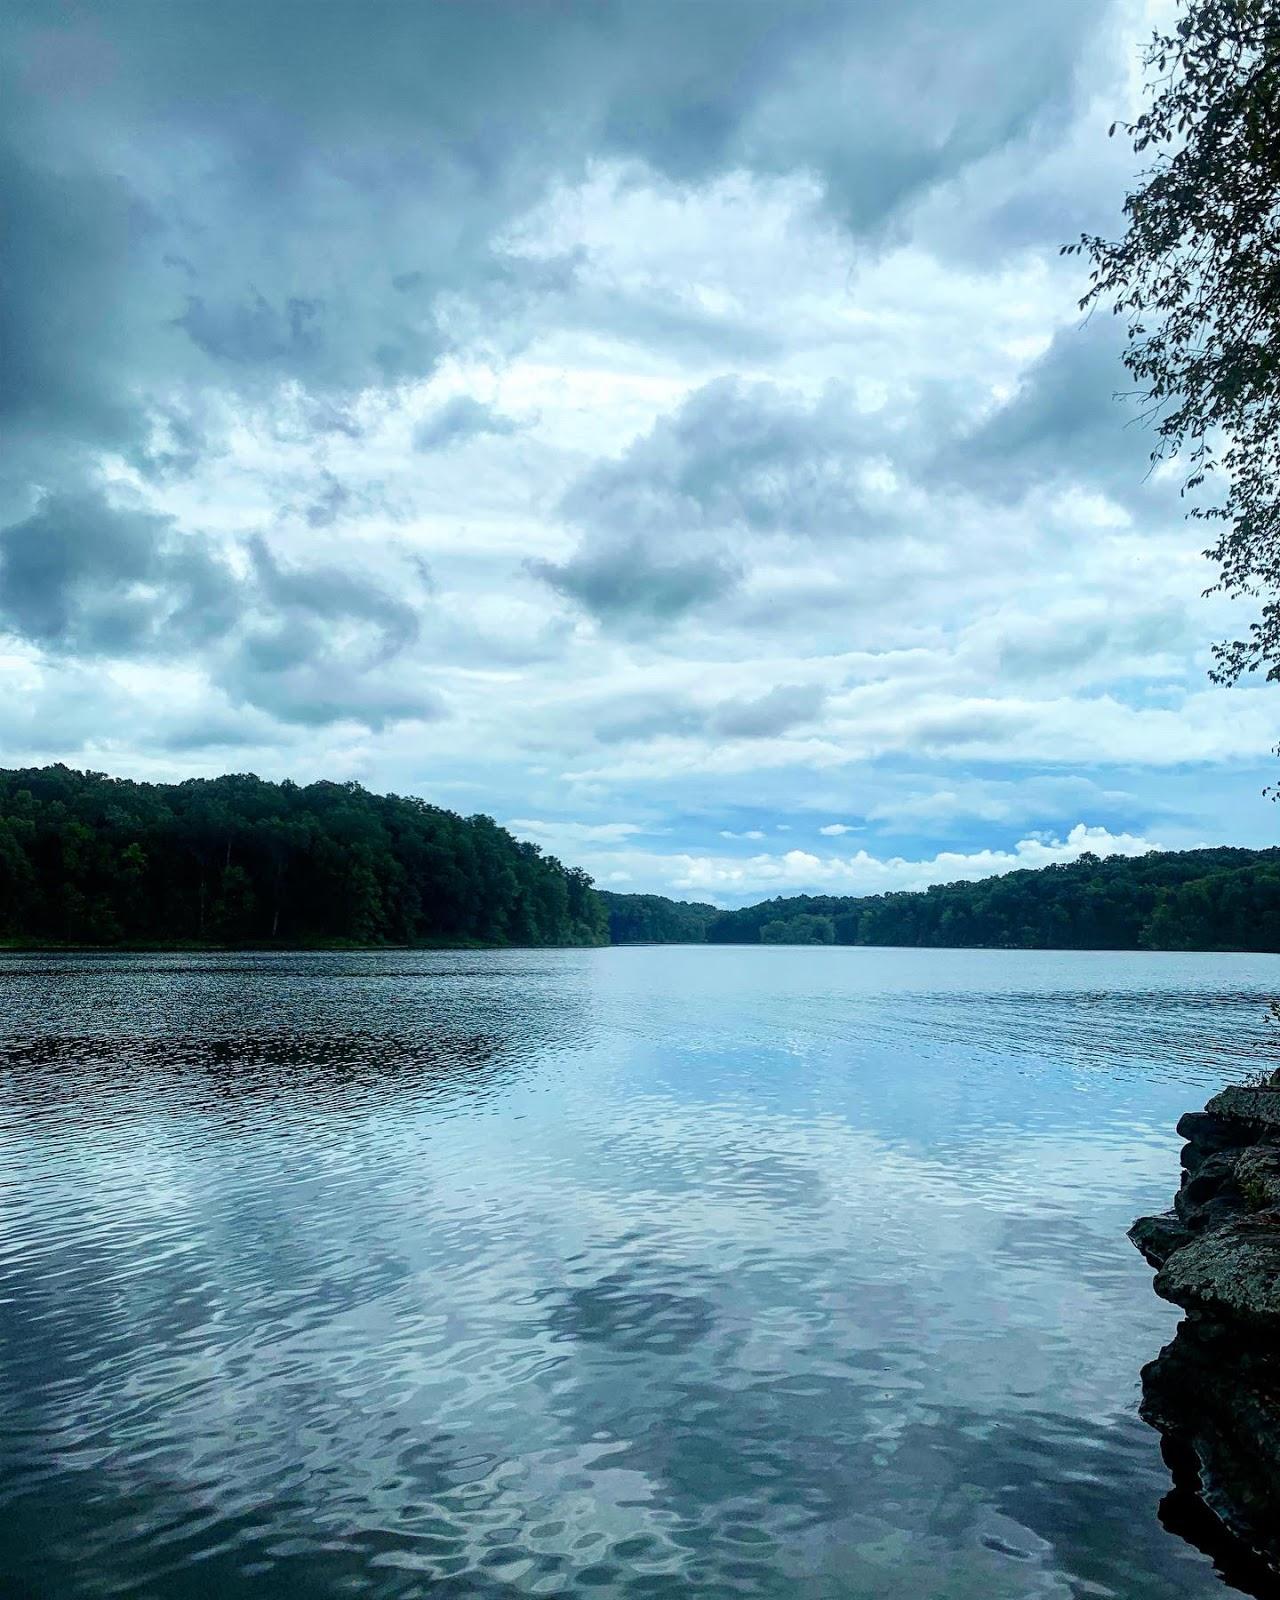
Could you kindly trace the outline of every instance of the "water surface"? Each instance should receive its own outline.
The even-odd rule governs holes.
[[[47,1597],[611,1596],[928,1597],[1204,1597],[1227,1592],[1207,1559],[1163,1529],[1156,1510],[1168,1484],[1155,1437],[1137,1418],[1138,1370],[1174,1329],[1124,1231],[1135,1213],[1165,1206],[1177,1172],[1176,1118],[1264,1051],[1263,1005],[1280,986],[1276,957],[707,947],[486,954],[0,957],[0,1575],[9,1594]]]

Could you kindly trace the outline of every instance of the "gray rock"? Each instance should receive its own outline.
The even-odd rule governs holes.
[[[1243,1129],[1234,1119],[1215,1115],[1207,1111],[1192,1111],[1184,1114],[1177,1123],[1176,1130],[1188,1143],[1188,1149],[1199,1151],[1202,1158],[1216,1150],[1234,1147],[1250,1142],[1254,1136],[1251,1130]]]
[[[1246,1210],[1253,1212],[1280,1209],[1280,1144],[1267,1142],[1258,1144],[1240,1152],[1236,1158],[1233,1178]]]
[[[1173,1210],[1157,1215],[1139,1218],[1129,1230],[1128,1236],[1150,1264],[1159,1269],[1174,1251],[1189,1243],[1194,1237],[1193,1232]]]
[[[1255,1216],[1241,1216],[1221,1226],[1198,1234],[1190,1243],[1172,1253],[1155,1276],[1156,1293],[1181,1306],[1232,1323],[1244,1323],[1251,1332],[1270,1330],[1280,1338],[1280,1216],[1267,1213]]]
[[[1235,1187],[1237,1166],[1243,1152],[1239,1150],[1222,1150],[1210,1155],[1193,1170],[1184,1171],[1180,1192],[1189,1201],[1196,1204],[1202,1204]]]
[[[1182,1178],[1172,1213],[1137,1220],[1130,1238],[1156,1270],[1155,1290],[1188,1312],[1171,1343],[1143,1371],[1143,1416],[1162,1433],[1177,1495],[1185,1496],[1235,1550],[1246,1551],[1280,1580],[1280,1072],[1267,1085],[1231,1086],[1209,1100],[1205,1111],[1185,1114],[1177,1128],[1187,1142],[1182,1153]]]
[[[1280,1351],[1244,1342],[1222,1324],[1193,1319],[1182,1322],[1174,1339],[1142,1372],[1142,1417],[1163,1434],[1176,1488],[1198,1500],[1240,1547],[1280,1574]]]
[[[1262,1130],[1280,1135],[1280,1089],[1273,1087],[1237,1086],[1227,1087],[1208,1101],[1205,1112],[1218,1117],[1251,1124]]]
[[[1195,1233],[1215,1230],[1246,1212],[1241,1198],[1234,1191],[1218,1194],[1207,1200],[1197,1201],[1191,1198],[1186,1190],[1181,1190],[1174,1196],[1174,1211],[1187,1227]]]

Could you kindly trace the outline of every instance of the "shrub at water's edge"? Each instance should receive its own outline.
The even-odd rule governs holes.
[[[171,785],[139,783],[57,767],[0,772],[0,937],[21,944],[80,944],[575,945],[607,943],[607,915],[585,872],[564,866],[483,816],[465,818],[415,798],[371,794],[355,783],[276,784],[243,774]]]

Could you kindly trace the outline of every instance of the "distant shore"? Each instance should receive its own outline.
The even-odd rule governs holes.
[[[182,941],[89,943],[0,939],[0,954],[278,954],[458,952],[683,948],[772,949],[890,950],[926,953],[933,951],[984,951],[1001,953],[1103,955],[1257,955],[1280,954],[1277,950],[1215,945],[1170,950],[1140,946],[941,944],[926,946],[906,944],[816,945],[807,941],[772,941],[766,946],[751,940],[624,940],[602,943],[527,944],[450,940],[413,943],[365,943],[346,941],[216,943],[209,941]]]
[[[791,894],[736,907],[598,888],[584,869],[567,865],[483,815],[464,817],[413,797],[373,794],[352,783],[270,783],[246,773],[174,784],[140,783],[58,766],[0,771],[0,949],[171,951],[549,948],[634,944],[758,944],[900,948],[1240,951],[1280,952],[1280,850],[1226,846],[1099,856],[1086,850],[1074,859],[975,879],[859,894]],[[855,883],[855,863],[835,858],[819,875]]]

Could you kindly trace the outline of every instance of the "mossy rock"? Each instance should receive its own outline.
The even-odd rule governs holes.
[[[1128,1236],[1147,1261],[1154,1267],[1160,1268],[1173,1252],[1190,1243],[1195,1235],[1174,1210],[1156,1215],[1139,1218],[1129,1230]]]
[[[1206,1111],[1210,1115],[1240,1121],[1280,1133],[1280,1089],[1274,1086],[1252,1087],[1234,1085],[1226,1088],[1207,1102]]]
[[[1280,1209],[1280,1143],[1267,1142],[1250,1147],[1239,1154],[1235,1162],[1234,1181],[1248,1210],[1256,1212]]]
[[[1239,1218],[1211,1231],[1200,1233],[1168,1257],[1155,1277],[1156,1293],[1184,1308],[1280,1334],[1280,1215],[1270,1213]]]

